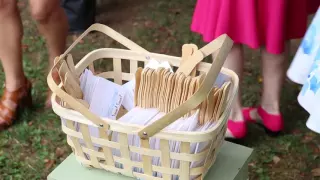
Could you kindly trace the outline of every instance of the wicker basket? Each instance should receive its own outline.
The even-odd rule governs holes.
[[[176,175],[180,179],[185,180],[195,176],[198,179],[203,179],[207,171],[215,161],[217,152],[224,140],[227,119],[231,109],[231,105],[238,88],[238,78],[235,73],[227,69],[221,67],[228,53],[232,46],[232,41],[225,35],[223,35],[201,49],[204,58],[205,57],[214,53],[214,65],[203,62],[197,63],[196,70],[207,74],[203,84],[195,94],[178,108],[172,111],[156,122],[145,127],[127,124],[114,120],[98,117],[90,112],[86,107],[75,98],[64,91],[61,85],[58,85],[54,82],[51,70],[47,79],[49,87],[53,91],[52,100],[52,108],[57,115],[66,120],[66,123],[62,123],[62,131],[67,134],[67,142],[72,148],[76,157],[83,165],[106,170],[111,172],[133,177],[145,179],[171,179],[172,175]],[[78,78],[84,70],[92,65],[95,60],[109,58],[113,59],[113,65],[114,67],[112,72],[102,72],[99,76],[110,79],[114,79],[114,82],[121,84],[123,80],[130,80],[134,78],[138,66],[138,62],[147,62],[146,56],[162,61],[168,61],[173,67],[178,67],[180,63],[181,57],[177,57],[159,54],[150,53],[105,25],[98,24],[94,24],[86,31],[68,48],[64,54],[56,58],[54,68],[57,68],[61,62],[65,61],[67,55],[82,38],[92,31],[98,31],[104,33],[131,50],[105,48],[94,50],[81,59],[74,69]],[[199,105],[206,97],[214,83],[219,73],[226,75],[231,79],[232,85],[228,99],[227,105],[221,117],[213,128],[204,132],[178,132],[162,130],[167,126],[174,121]],[[196,154],[190,154],[190,143],[208,142],[209,144],[205,150]],[[139,135],[141,142],[141,147],[132,146],[128,145],[128,135]],[[181,142],[180,153],[169,152],[169,141],[176,141]],[[160,150],[154,150],[149,147],[149,137],[160,138]],[[122,72],[121,64],[122,59],[130,60],[130,73]],[[90,136],[88,126],[99,127],[100,138]],[[107,131],[117,132],[119,136],[119,142],[110,141],[110,137],[105,133]],[[142,162],[130,161],[130,153],[136,153],[140,154],[142,158]],[[170,168],[170,159],[174,159],[179,161],[180,165],[178,169]],[[152,156],[161,158],[161,166],[156,166],[151,163]],[[190,163],[204,160],[204,165],[200,167],[190,168]],[[111,150],[118,149],[121,153],[121,157],[113,156]],[[144,173],[138,173],[133,171],[133,167],[142,168]],[[162,178],[152,176],[153,172],[157,172],[162,174]],[[80,132],[76,131],[74,124],[77,122],[80,126]],[[66,108],[59,103],[62,99],[70,108]],[[98,144],[103,148],[96,150],[93,144]],[[83,147],[79,142],[80,139],[86,143]],[[122,168],[117,167],[115,164],[121,164]]]

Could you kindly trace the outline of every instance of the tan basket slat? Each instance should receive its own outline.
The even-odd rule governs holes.
[[[79,142],[79,138],[75,138],[75,137],[71,135],[70,137],[68,134],[69,139],[70,139],[73,146],[73,148],[75,151],[74,153],[78,156],[85,158],[85,156],[82,150],[82,148]],[[71,128],[69,129],[75,130],[74,123],[73,125],[73,121],[69,120],[65,120],[66,122],[66,126],[62,123],[62,127],[64,127]]]
[[[130,154],[128,142],[128,138],[127,134],[123,133],[118,133],[119,141],[120,145],[120,149],[121,157],[127,160],[127,162],[123,163],[122,162],[123,167],[126,171],[125,172],[126,175],[133,176],[132,173],[132,164],[130,160]]]
[[[152,165],[152,169],[157,172],[159,172],[163,174],[170,174],[179,175],[180,169],[175,169]],[[190,175],[192,176],[196,176],[202,174],[204,171],[204,167],[195,167],[197,168],[192,168],[190,171]],[[122,158],[115,156],[114,157],[114,161],[122,164],[127,162],[127,159]],[[133,161],[131,163],[133,167],[143,168],[143,164],[141,162],[137,162]],[[78,159],[81,158],[77,156],[77,159],[86,163],[86,164],[90,164],[90,161],[84,158]],[[89,153],[90,150],[88,148],[84,147],[83,146],[83,150],[85,153]],[[97,153],[97,157],[104,157],[103,153],[99,152]],[[111,166],[107,165],[101,163],[100,165],[103,169],[105,167],[109,167]],[[122,174],[126,172],[122,169],[116,168],[120,170],[119,171],[115,171],[116,173],[118,172],[122,173]],[[67,143],[71,146],[70,142]],[[134,171],[133,174],[135,173]]]
[[[170,151],[169,142],[170,141],[161,139],[160,141],[161,153],[161,166],[166,168],[170,168]],[[164,180],[171,180],[171,175],[167,174],[162,174]]]
[[[207,154],[209,151],[209,149],[208,149],[196,154],[183,154],[172,152],[170,152],[170,155],[171,159],[178,160],[182,160],[190,162],[198,161],[203,159]],[[139,153],[143,152],[146,155],[150,156],[161,157],[161,151],[159,150],[154,150],[147,148],[133,146],[129,146],[130,151],[134,153]],[[105,146],[116,149],[120,149],[120,144],[116,142],[109,141],[104,139],[93,137],[91,137],[92,142],[96,144],[98,144],[102,146]],[[80,139],[82,138],[82,134],[78,132],[63,127],[63,132],[70,136],[71,137],[75,137]],[[103,154],[100,156],[103,157]]]
[[[143,52],[139,53],[122,49],[105,48],[101,48],[88,53],[85,57],[82,58],[76,66],[76,69],[77,73],[82,73],[84,69],[88,67],[91,63],[97,60],[102,59],[107,61],[111,59],[106,59],[106,57],[125,59],[129,59],[131,61],[139,61],[144,63],[148,60],[144,57],[150,55],[151,56],[161,62],[166,61],[168,61],[171,65],[175,67],[179,67],[180,63],[180,58],[172,56],[168,56],[166,55],[153,53]],[[198,64],[197,69],[199,71],[207,72],[210,68],[211,64],[204,62],[202,62]],[[222,67],[222,71],[227,71],[231,71]],[[232,75],[234,76],[234,74],[232,71]]]
[[[217,153],[216,151],[220,145],[221,141],[223,142],[224,135],[225,131],[225,128],[226,124],[222,126],[218,129],[217,129],[216,133],[218,133],[214,136],[213,137],[211,144],[210,142],[209,152],[206,158],[204,163],[206,167],[206,164],[208,164],[208,162],[211,158],[211,156]]]
[[[90,71],[95,75],[96,73],[95,72],[94,63],[90,63],[89,66],[88,66]]]
[[[76,78],[76,74],[74,61],[72,55],[70,54],[68,54],[66,60],[68,67],[70,70],[73,76]]]
[[[114,82],[120,85],[122,85],[122,68],[121,65],[122,65],[121,61],[122,63],[121,59],[115,58],[113,60],[114,76]]]
[[[99,167],[100,167],[97,156],[95,155],[96,153],[96,151],[94,151],[94,147],[92,143],[90,134],[89,130],[88,125],[82,124],[80,124],[80,132],[82,133],[83,139],[84,140],[86,145],[89,149],[90,151],[91,149],[91,154],[89,150],[89,153],[91,162],[93,166],[98,168]]]
[[[109,72],[104,72],[97,75],[100,77],[102,77],[106,79],[110,79],[108,78],[114,79],[116,77],[113,71]],[[126,73],[121,73],[122,79],[123,80],[129,81],[133,79],[134,78],[134,74]]]
[[[97,169],[104,169],[114,173],[119,173],[124,174],[125,172],[125,170],[123,169],[118,168],[114,166],[110,166],[102,163],[100,163],[100,168]],[[84,158],[83,158],[76,156],[77,161],[79,161],[84,164],[91,164],[91,161]]]
[[[143,153],[142,158],[143,166],[143,170],[146,175],[148,175],[152,176],[152,160],[151,162],[152,158],[150,156],[146,155],[145,156],[143,151],[140,152]],[[150,146],[148,138],[147,140],[141,140],[141,147],[148,149],[150,149]]]
[[[98,144],[102,145],[103,146],[112,147],[110,148],[120,149],[120,144],[116,142],[109,141],[104,139],[93,137],[91,137],[92,142]],[[68,129],[67,127],[62,127],[63,132],[72,137],[77,137],[75,138],[81,139],[83,138],[81,133],[76,131],[72,129]]]
[[[131,74],[135,74],[137,70],[138,66],[138,61],[130,60],[130,72]]]
[[[103,146],[102,144],[102,148],[104,155],[104,157],[107,163],[107,165],[113,166],[115,165],[112,152],[111,148],[107,146]],[[109,138],[105,131],[103,129],[99,128],[99,136],[103,139],[109,141]]]
[[[143,174],[139,173],[135,173],[135,176],[140,179],[147,180],[162,180],[162,178],[154,177],[151,175]]]
[[[154,136],[157,138],[169,140],[173,140],[180,141],[195,143],[211,140],[212,140],[212,137],[216,134],[216,130],[227,121],[227,113],[222,117],[221,117],[216,126],[209,130],[205,132],[200,133],[198,132],[181,132],[163,131]],[[89,121],[80,113],[73,110],[67,109],[64,108],[60,106],[54,101],[53,103],[53,107],[55,110],[55,112],[59,112],[58,114],[62,117],[68,119],[72,119],[76,122],[77,122],[90,125],[95,125],[90,121]],[[136,125],[128,124],[124,125],[124,124],[118,121],[103,119],[112,125],[112,126],[110,130],[117,132],[128,133],[134,133],[140,129],[142,127]],[[73,133],[73,131],[67,128],[63,127],[62,128],[63,131],[68,134]],[[103,138],[100,142],[104,142]],[[94,137],[92,137],[92,140],[94,140]],[[55,98],[55,96],[52,97]]]
[[[129,49],[142,52],[147,52],[146,50],[130,40],[119,33],[115,31],[109,27],[101,24],[96,23],[96,24],[91,25],[88,29],[77,38],[70,46],[61,57],[62,58],[64,58],[80,41],[88,34],[93,31],[97,31],[101,32],[115,40]]]
[[[186,180],[190,178],[190,162],[184,161],[180,161],[180,178],[178,179],[185,180]],[[190,154],[190,143],[186,142],[181,142],[180,149],[181,149],[180,153],[183,153]]]

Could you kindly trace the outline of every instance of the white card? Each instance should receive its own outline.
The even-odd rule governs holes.
[[[157,69],[158,68],[162,67],[166,69],[169,69],[171,73],[172,72],[173,72],[172,68],[168,62],[167,61],[161,62],[161,63],[156,60],[151,58],[151,59],[148,57],[145,58],[150,59],[146,65],[145,68]]]
[[[156,109],[144,109],[139,107],[135,107],[119,119],[118,121],[125,122],[129,124],[145,125],[155,116],[160,112]],[[135,146],[140,147],[140,138],[136,135],[128,135],[128,144],[132,146]],[[141,156],[136,153],[130,153],[131,160],[134,161],[141,161]],[[117,142],[118,142],[118,134],[119,133],[115,132],[112,135],[112,141]],[[113,155],[121,157],[120,156],[121,154],[119,150],[117,150],[113,149]],[[141,174],[142,169],[140,168],[134,168],[135,173],[136,172],[140,172]],[[116,164],[117,167],[121,168],[120,164]]]
[[[122,106],[123,105],[125,109],[129,111],[134,108],[134,96],[135,86],[135,82],[136,81],[132,80],[128,82],[123,85],[124,91],[125,89],[125,94],[123,102]]]
[[[85,70],[80,77],[80,86],[82,90],[84,95],[83,99],[88,102],[90,106],[89,109],[91,112],[100,117],[105,117],[111,119],[115,119],[118,113],[124,97],[125,93],[123,87],[106,79],[96,76],[89,70],[85,69]],[[97,127],[89,126],[89,131],[91,136],[95,137],[99,137],[99,130]],[[79,127],[76,123],[76,130],[79,131]],[[95,148],[101,147],[94,143]],[[84,143],[81,139],[79,143]]]
[[[116,117],[123,101],[125,92],[123,88],[119,85],[117,84],[100,77],[97,77],[97,82],[93,91],[93,94],[92,99],[90,105],[90,111],[102,117],[106,117],[112,119],[116,119]]]

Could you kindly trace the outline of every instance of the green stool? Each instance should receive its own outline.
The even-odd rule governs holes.
[[[216,160],[216,161],[207,174],[205,180],[248,180],[248,163],[251,157],[253,150],[249,148],[226,141],[221,148]],[[81,166],[79,162],[78,163],[72,153],[68,158],[61,163],[48,177],[48,180],[91,180],[89,179],[98,180],[107,180],[105,179],[114,180],[133,180],[133,178],[128,177],[108,172],[104,170],[87,168]]]

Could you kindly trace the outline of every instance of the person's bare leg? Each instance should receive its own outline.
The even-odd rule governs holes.
[[[287,43],[286,52],[282,54],[277,55],[268,53],[264,48],[262,51],[262,60],[263,82],[263,88],[261,100],[261,107],[269,113],[272,114],[276,115],[280,114],[280,100],[281,92],[285,78],[285,69],[286,71],[288,61],[287,60],[287,56],[289,48],[289,43]]]
[[[45,37],[49,53],[49,68],[53,67],[54,58],[60,55],[64,52],[66,44],[66,40],[68,31],[68,24],[66,15],[64,11],[60,6],[60,0],[30,0],[31,12],[33,17],[38,23],[38,29],[43,35]],[[51,103],[50,98],[51,92],[49,92],[48,97],[46,103],[46,107],[50,107]],[[56,81],[58,81],[58,77],[56,77]]]
[[[242,138],[246,135],[247,129],[246,131],[246,126],[242,112],[241,95],[240,87],[239,90],[235,98],[229,118],[228,124],[227,125],[226,138]],[[239,44],[234,44],[234,45],[228,55],[226,61],[224,65],[224,67],[234,71],[238,76],[239,78],[239,87],[242,81],[243,71],[244,61],[243,46]]]
[[[49,60],[50,68],[53,64],[54,58],[60,55],[64,52],[66,44],[66,39],[68,31],[68,24],[66,15],[64,11],[60,6],[60,0],[29,0],[31,8],[31,13],[33,17],[38,23],[38,28],[41,34],[45,37],[49,53]]]
[[[237,95],[235,98],[232,110],[229,118],[234,121],[243,121],[242,107],[241,98],[241,94],[240,85],[242,81],[243,71],[244,61],[243,46],[239,44],[235,44],[232,48],[225,62],[224,67],[234,71],[238,76],[239,78],[239,90]]]
[[[22,31],[22,25],[20,16],[16,0],[0,0],[0,57],[4,71],[5,75],[5,84],[7,89],[11,91],[18,89],[25,81],[25,76],[23,71],[22,60],[22,56],[21,41],[23,32]]]

